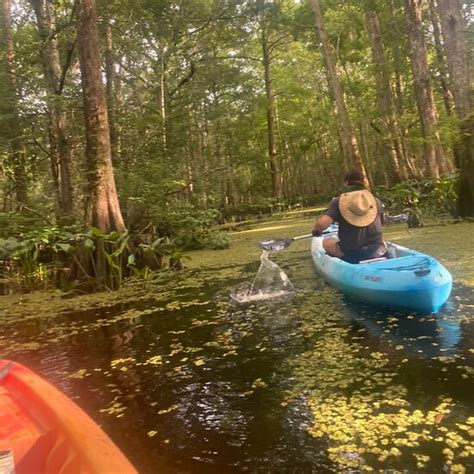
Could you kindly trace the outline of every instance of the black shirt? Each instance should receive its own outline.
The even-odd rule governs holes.
[[[383,244],[382,230],[383,216],[383,206],[380,200],[376,197],[377,209],[377,214],[373,223],[365,227],[359,227],[349,224],[342,216],[339,210],[339,197],[332,199],[325,214],[330,217],[339,224],[338,234],[339,240],[339,244],[341,251],[345,254],[358,251],[365,247],[379,244]]]

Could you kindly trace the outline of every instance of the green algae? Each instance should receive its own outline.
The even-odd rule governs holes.
[[[291,237],[307,234],[311,228],[312,220],[299,218],[277,225],[266,223],[254,225],[252,229],[231,234],[231,245],[229,249],[214,251],[195,251],[188,254],[189,258],[186,263],[186,268],[180,275],[167,275],[165,279],[156,283],[133,282],[125,285],[119,290],[113,293],[105,292],[82,295],[67,295],[58,290],[42,291],[21,295],[9,295],[1,296],[2,310],[0,314],[0,321],[6,322],[14,319],[47,318],[64,313],[87,311],[113,309],[120,305],[135,303],[152,298],[161,301],[168,301],[169,309],[182,304],[176,294],[180,290],[201,289],[204,285],[241,277],[243,268],[259,260],[261,252],[256,245],[258,241],[273,238]],[[469,286],[474,286],[474,223],[464,222],[452,225],[432,225],[415,229],[409,229],[403,224],[386,226],[384,233],[386,239],[429,254],[440,260],[453,275],[454,280]],[[294,243],[291,247],[281,252],[284,256],[276,255],[271,258],[288,260],[294,255],[306,250],[310,242],[303,240]],[[199,275],[195,274],[194,270],[199,270]],[[220,269],[219,274],[214,273]]]
[[[199,386],[219,379],[223,372],[232,379],[236,397],[251,401],[255,397],[271,397],[284,411],[303,404],[313,416],[305,431],[323,446],[336,472],[354,468],[367,471],[388,469],[433,472],[445,464],[453,472],[464,472],[472,451],[473,420],[466,401],[450,394],[452,386],[468,387],[474,373],[467,355],[473,355],[472,341],[466,340],[463,352],[455,353],[439,348],[438,355],[421,360],[422,354],[406,352],[412,343],[438,344],[431,337],[423,334],[398,341],[389,339],[406,320],[418,319],[415,315],[389,312],[375,338],[369,329],[352,324],[348,315],[349,305],[339,293],[316,276],[309,255],[309,241],[299,241],[272,256],[298,287],[292,301],[239,307],[230,302],[229,293],[233,285],[252,278],[256,270],[252,265],[260,258],[257,240],[307,234],[312,220],[298,218],[283,222],[258,224],[244,232],[232,233],[232,245],[228,250],[191,252],[184,271],[157,282],[131,282],[116,292],[74,296],[52,291],[2,297],[0,349],[13,355],[38,353],[90,335],[92,340],[106,328],[113,334],[133,329],[144,339],[135,347],[135,339],[92,361],[83,356],[67,369],[57,369],[57,373],[70,379],[74,386],[101,390],[101,404],[96,413],[107,423],[112,418],[125,433],[135,420],[131,402],[136,393],[152,391],[144,380],[156,380],[157,392],[170,390],[169,399],[154,392],[141,401],[150,408],[149,419],[137,426],[136,436],[142,444],[151,438],[165,444],[176,436],[163,420],[178,416],[183,403],[174,402],[170,387]],[[472,246],[473,222],[409,230],[405,225],[386,226],[386,239],[434,255],[451,271],[456,285],[473,286]],[[463,300],[455,309],[461,313],[459,321],[467,331],[472,330],[472,305]],[[425,316],[418,321],[428,326],[436,320]],[[283,380],[275,395],[276,373]],[[424,378],[436,380],[436,388],[431,386]],[[154,329],[153,322],[166,321]],[[148,330],[154,337],[144,338]],[[438,318],[449,320],[442,312]]]
[[[396,243],[418,250],[433,256],[439,260],[451,273],[455,282],[462,283],[468,286],[474,287],[474,223],[467,223],[440,226],[434,225],[421,228],[412,229],[408,229],[401,231],[391,231],[386,234],[388,238]]]
[[[376,351],[367,342],[366,329],[359,329],[356,334],[352,334],[353,328],[341,325],[344,312],[343,308],[318,319],[305,312],[299,313],[304,322],[300,325],[300,332],[316,334],[317,338],[310,350],[303,352],[290,363],[295,383],[283,402],[284,406],[301,403],[302,394],[313,415],[313,421],[307,432],[326,443],[328,455],[340,471],[357,469],[363,472],[378,472],[385,469],[423,471],[432,472],[437,470],[440,462],[449,468],[451,472],[466,472],[474,450],[474,419],[461,401],[457,401],[442,393],[434,393],[422,402],[413,398],[409,387],[404,382],[404,375],[410,366],[417,363],[413,358],[407,356],[400,345],[386,343]],[[466,356],[433,358],[442,364],[433,373],[453,370],[453,362]],[[463,379],[470,377],[469,368],[457,364],[456,368]],[[324,297],[318,295],[314,302],[315,308],[325,304]],[[387,318],[392,325],[399,319],[395,315]]]

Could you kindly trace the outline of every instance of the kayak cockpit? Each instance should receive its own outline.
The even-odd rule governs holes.
[[[367,302],[379,305],[413,310],[423,313],[436,313],[449,297],[452,286],[452,276],[436,259],[426,254],[391,243],[387,243],[387,255],[357,263],[349,263],[339,258],[328,255],[324,249],[321,238],[313,238],[311,249],[312,258],[317,271],[333,286],[346,294]]]

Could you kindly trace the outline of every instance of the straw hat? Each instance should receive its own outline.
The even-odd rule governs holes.
[[[373,223],[377,214],[377,205],[375,197],[367,190],[360,190],[341,194],[339,201],[339,209],[342,216],[348,223],[357,227],[365,227]]]

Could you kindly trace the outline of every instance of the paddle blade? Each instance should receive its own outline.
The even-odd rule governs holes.
[[[283,238],[281,239],[277,239],[265,241],[258,242],[257,245],[264,250],[269,251],[279,251],[284,249],[291,245],[294,241],[294,239],[292,238]]]

